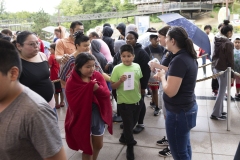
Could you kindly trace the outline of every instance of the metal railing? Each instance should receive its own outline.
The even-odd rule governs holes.
[[[143,11],[158,10],[160,12],[165,11],[169,12],[167,11],[185,10],[212,10],[212,6],[214,5],[207,3],[196,2],[192,3],[186,2],[179,3],[181,2],[176,2],[172,3],[168,3],[161,5],[163,4],[155,5],[139,5],[137,8],[138,11]]]
[[[148,4],[155,3],[159,3],[159,4],[163,2],[165,0],[130,0],[127,2],[138,5],[141,4]],[[206,2],[210,2],[214,4],[217,3],[225,3],[225,0],[211,0],[213,1],[209,0],[207,1],[203,1]],[[228,3],[232,3],[235,1],[233,0],[228,0]],[[200,2],[200,0],[199,0],[195,2]],[[175,2],[170,2],[173,3]],[[169,1],[168,3],[170,3]],[[181,3],[183,3],[182,1]]]

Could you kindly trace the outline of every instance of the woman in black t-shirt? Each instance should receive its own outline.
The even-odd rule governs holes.
[[[31,32],[27,31],[23,31],[17,36],[16,45],[19,52],[22,63],[22,72],[19,81],[23,84],[28,87],[32,90],[37,93],[42,97],[49,103],[50,101],[54,100],[53,93],[54,95],[53,87],[50,79],[50,75],[48,63],[47,58],[45,54],[41,52],[39,52],[39,42],[36,36]],[[55,108],[55,104],[51,105],[49,105],[53,108]]]
[[[194,91],[197,75],[198,70],[197,57],[196,51],[194,49],[192,41],[188,37],[188,35],[185,30],[181,27],[171,27],[168,32],[166,38],[166,48],[173,53],[173,57],[169,65],[168,71],[160,70],[155,76],[156,79],[162,82],[164,92],[163,97],[166,109],[166,128],[167,136],[173,158],[176,160],[184,159],[185,160],[191,160],[191,157],[190,132],[191,129],[196,126],[196,120],[198,107],[196,103]]]

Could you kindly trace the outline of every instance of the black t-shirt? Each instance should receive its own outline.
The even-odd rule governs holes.
[[[148,54],[150,58],[150,59],[157,58],[160,62],[161,60],[162,59],[164,54],[164,49],[165,51],[164,47],[163,47],[159,45],[156,47],[152,47],[154,46],[150,45],[144,48],[144,49]]]
[[[175,113],[179,113],[182,110],[188,111],[192,108],[196,100],[195,99],[195,94],[194,92],[196,81],[198,70],[198,65],[197,60],[192,58],[185,50],[180,50],[179,52],[174,55],[172,61],[170,62],[168,71],[166,74],[166,80],[168,76],[173,76],[182,78],[182,82],[179,89],[178,93],[173,97],[172,98],[168,97],[164,92],[163,97],[165,104],[166,109],[170,111]]]
[[[163,58],[162,59],[160,63],[161,63],[161,65],[168,67],[173,57],[173,53],[169,51],[166,49],[165,49]]]

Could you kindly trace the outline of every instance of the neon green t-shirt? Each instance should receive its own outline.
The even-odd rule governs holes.
[[[134,75],[134,89],[130,90],[124,90],[124,82],[116,89],[117,93],[117,103],[120,104],[124,103],[127,104],[133,104],[139,102],[141,98],[140,89],[140,79],[143,77],[142,74],[140,66],[136,63],[132,63],[132,65],[131,66],[127,66],[122,63],[120,63],[120,64],[114,67],[110,80],[113,82],[117,82],[124,73],[128,72],[132,72]]]

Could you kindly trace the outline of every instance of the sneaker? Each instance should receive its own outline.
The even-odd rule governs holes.
[[[133,133],[136,134],[137,134],[143,131],[144,130],[144,126],[138,125],[133,129]]]
[[[121,116],[119,116],[116,114],[114,114],[112,118],[113,122],[122,122],[122,120]]]
[[[157,106],[153,103],[155,102],[150,102],[150,106],[154,111],[156,107]]]
[[[226,112],[222,112],[222,116],[227,116],[227,113]]]
[[[237,99],[240,99],[240,94],[235,94],[235,98]]]
[[[152,96],[150,91],[149,90],[145,96],[149,98]]]
[[[227,94],[225,92],[225,100],[227,100]],[[232,102],[234,99],[231,95],[230,97]]]
[[[154,116],[158,116],[159,115],[161,110],[159,109],[161,108],[155,108],[154,112]]]
[[[172,156],[171,153],[170,149],[167,147],[165,148],[161,151],[159,151],[159,156],[163,157],[167,157]]]
[[[165,135],[161,140],[157,141],[156,144],[161,146],[165,145],[169,145],[168,141],[165,137]]]
[[[221,115],[223,116],[220,117],[217,117],[212,115],[211,116],[210,118],[214,120],[223,120],[221,121],[226,120],[226,116]]]
[[[126,140],[123,134],[124,133],[121,133],[121,137],[119,138],[119,142],[123,144],[126,144]],[[136,145],[137,143],[136,139],[135,141],[134,139],[132,145]]]

